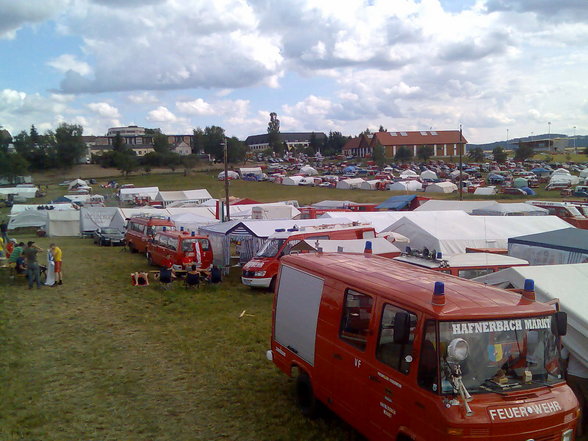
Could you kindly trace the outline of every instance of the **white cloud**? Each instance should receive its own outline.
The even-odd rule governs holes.
[[[180,112],[192,115],[211,115],[215,112],[211,105],[200,98],[192,101],[186,102],[177,102],[176,106]]]
[[[158,108],[148,112],[147,120],[155,122],[161,122],[168,123],[177,121],[177,117],[168,109],[164,106],[159,106]]]
[[[135,104],[155,104],[159,102],[158,98],[152,94],[148,92],[141,92],[143,93],[136,94],[132,94],[128,95],[127,99],[132,103]]]
[[[56,15],[66,7],[70,0],[30,0],[24,1],[4,0],[0,0],[0,38],[6,38],[10,39],[15,38],[17,30],[21,27],[28,24],[33,24],[42,22]]]
[[[115,107],[105,102],[98,102],[94,103],[91,103],[87,105],[88,108],[99,116],[105,118],[112,118],[110,119],[120,118],[119,110]]]
[[[52,67],[63,73],[70,71],[74,72],[83,76],[86,76],[92,73],[90,65],[85,62],[77,60],[75,56],[70,54],[63,54],[58,57],[48,61],[47,64]]]

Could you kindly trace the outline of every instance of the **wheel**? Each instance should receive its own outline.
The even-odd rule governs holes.
[[[128,244],[128,247],[131,253],[136,253],[139,251],[136,248],[135,249],[133,245],[130,241]]]
[[[296,402],[303,415],[311,419],[317,418],[320,414],[321,406],[320,401],[315,397],[310,377],[304,372],[300,372],[296,381]]]
[[[154,263],[152,257],[148,252],[146,256],[147,257],[147,261],[150,266],[154,266]]]
[[[272,293],[275,292],[276,278],[275,276],[274,276],[271,281],[269,287],[269,289]]]

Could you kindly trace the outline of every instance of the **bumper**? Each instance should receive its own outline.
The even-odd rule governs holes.
[[[272,278],[248,278],[242,277],[241,280],[244,285],[252,287],[269,288]]]

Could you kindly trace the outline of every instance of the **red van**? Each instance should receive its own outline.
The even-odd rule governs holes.
[[[156,233],[153,239],[148,243],[146,256],[150,265],[164,266],[171,262],[175,270],[184,270],[188,269],[193,265],[197,265],[198,268],[207,269],[212,266],[213,258],[212,248],[208,237],[182,231],[169,231],[165,230]]]
[[[515,293],[376,256],[338,253],[284,255],[281,262],[273,308],[271,347],[266,356],[285,374],[296,377],[296,398],[303,415],[316,416],[322,405],[328,407],[368,439],[376,441],[529,440],[572,441],[579,412],[578,401],[564,379],[560,353],[560,336],[566,333],[567,319],[565,313],[556,311],[554,306],[535,301],[532,280],[526,281],[526,291]]]
[[[145,253],[147,249],[147,245],[156,233],[165,229],[168,230],[175,230],[175,224],[170,218],[161,216],[138,216],[134,217],[131,217],[128,221],[125,234],[125,241],[128,247],[131,252],[138,252]]]
[[[243,266],[242,283],[248,286],[268,288],[273,291],[279,266],[279,261],[282,256],[290,253],[291,248],[303,240],[352,239],[375,238],[375,228],[364,226],[342,227],[338,225],[325,225],[317,227],[306,227],[302,230],[294,229],[276,229],[275,233],[268,238],[253,259]]]

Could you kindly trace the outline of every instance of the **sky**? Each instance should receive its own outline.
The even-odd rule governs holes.
[[[62,122],[83,125],[85,135],[105,135],[109,127],[136,125],[160,129],[167,134],[191,134],[194,128],[216,125],[224,128],[227,135],[244,139],[250,135],[266,133],[270,112],[277,112],[282,132],[336,131],[355,136],[367,128],[375,131],[381,126],[391,131],[432,130],[456,130],[461,126],[469,143],[483,143],[549,133],[588,135],[588,4],[582,0],[289,0],[0,0],[0,125],[15,135],[34,124],[41,133],[55,128]]]

